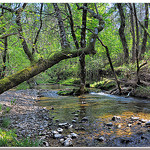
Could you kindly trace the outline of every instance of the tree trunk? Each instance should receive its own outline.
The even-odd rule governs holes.
[[[144,30],[143,42],[142,43],[141,52],[139,58],[139,59],[143,59],[143,56],[141,56],[145,53],[146,49],[147,37],[147,32]],[[149,13],[148,8],[148,3],[145,3],[145,14],[144,25],[147,30],[148,30],[148,19],[149,15],[148,17]]]
[[[121,3],[118,3],[117,6],[118,7],[121,20],[121,24],[119,30],[119,34],[122,44],[124,51],[124,62],[127,63],[128,63],[129,59],[128,61],[129,57],[128,47],[124,32],[125,26],[125,18],[122,5]]]
[[[135,3],[133,4],[134,12],[136,27],[136,58],[137,72],[137,84],[140,84],[140,80],[139,73],[140,69],[139,64],[139,56],[138,58],[139,50],[139,34],[138,21],[136,12]]]
[[[119,95],[121,95],[121,89],[120,84],[118,80],[113,66],[110,56],[109,52],[108,47],[104,45],[100,38],[98,38],[98,39],[102,45],[106,50],[107,57],[112,71],[114,75],[117,86],[119,91]]]
[[[131,28],[132,42],[132,62],[134,63],[136,58],[136,54],[135,45],[135,34],[134,23],[134,19],[133,8],[131,3],[129,3],[130,9],[130,16],[131,24]]]
[[[84,94],[85,90],[85,82],[86,74],[85,59],[85,55],[83,52],[80,56],[79,60],[80,62],[80,81],[81,79],[80,86],[80,94]],[[86,39],[85,41],[86,35],[86,22],[87,14],[87,10],[84,10],[83,8],[82,23],[81,38],[81,48],[85,48],[86,46]],[[87,7],[87,3],[86,3],[82,5],[86,6],[84,7]]]

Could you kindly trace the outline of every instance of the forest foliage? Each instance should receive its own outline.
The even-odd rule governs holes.
[[[0,75],[1,79],[2,79],[19,71],[30,66],[34,66],[36,63],[54,57],[56,52],[58,54],[63,52],[63,48],[62,42],[66,42],[66,46],[64,49],[67,50],[69,44],[69,49],[78,52],[77,43],[82,49],[82,32],[84,27],[82,20],[83,10],[87,11],[85,35],[85,41],[86,45],[90,45],[90,37],[93,33],[94,29],[99,26],[99,20],[94,15],[100,15],[105,23],[105,25],[101,32],[99,32],[98,36],[108,48],[112,63],[115,68],[116,74],[118,70],[124,71],[119,78],[124,78],[131,72],[142,68],[149,60],[150,53],[149,48],[150,47],[149,40],[149,5],[142,3],[131,4],[129,3],[122,3],[118,4],[114,3],[87,3],[87,10],[82,3],[78,4],[73,3],[67,4],[59,3],[61,4],[41,3],[30,3],[26,4],[18,3],[0,3]],[[37,82],[42,83],[46,82],[47,83],[58,83],[62,80],[66,80],[72,78],[79,78],[81,73],[80,68],[79,58],[82,53],[77,54],[79,57],[73,58],[71,52],[67,53],[67,60],[66,58],[59,61],[53,65],[42,70],[45,73],[38,74],[40,73],[35,74]],[[103,76],[108,76],[113,77],[108,59],[107,60],[106,49],[101,44],[99,40],[96,40],[95,47],[96,54],[85,55],[86,77],[86,82],[93,83],[96,81],[100,81]],[[65,37],[61,36],[61,32],[65,32]],[[24,81],[22,80],[19,84]],[[145,40],[145,45],[143,44]],[[138,62],[136,61],[138,57]]]

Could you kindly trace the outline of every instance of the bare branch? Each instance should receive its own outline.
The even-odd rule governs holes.
[[[0,40],[1,39],[8,37],[12,35],[16,35],[18,33],[11,33],[9,34],[4,34],[0,36]]]
[[[7,10],[10,12],[14,12],[16,11],[6,6],[2,5],[0,5],[0,8]]]

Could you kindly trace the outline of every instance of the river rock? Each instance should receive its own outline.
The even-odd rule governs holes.
[[[112,119],[112,121],[116,121],[121,120],[121,117],[119,116],[113,116]]]
[[[72,123],[77,123],[77,121],[76,120],[72,120]]]
[[[127,127],[131,127],[132,125],[133,124],[128,124]]]
[[[57,130],[60,134],[61,132],[62,134],[63,130],[62,128],[58,128]]]
[[[106,126],[110,126],[109,127],[114,125],[111,123],[113,122],[110,122],[106,124]]]
[[[77,138],[79,136],[75,133],[71,133],[71,137],[73,138]]]
[[[131,138],[125,137],[123,138],[122,139],[121,137],[120,142],[124,144],[129,144],[127,143],[132,142]]]
[[[78,117],[78,114],[73,115],[76,117]]]
[[[150,120],[146,122],[145,125],[148,127],[150,127]]]
[[[44,146],[48,147],[49,145],[49,143],[45,141],[43,143]]]
[[[73,146],[72,141],[72,139],[71,138],[67,138],[64,142],[64,146],[66,147]]]
[[[85,122],[89,120],[88,117],[83,117],[81,120],[81,122]]]
[[[60,138],[62,138],[62,134],[54,134],[53,138],[55,139]]]
[[[121,124],[119,124],[118,123],[117,128],[121,128]]]
[[[139,120],[139,117],[131,117],[131,120],[135,121]]]
[[[99,141],[101,142],[104,142],[106,139],[102,136],[95,139]]]
[[[64,139],[63,138],[58,141],[62,144],[64,144]]]
[[[65,125],[69,124],[67,123],[59,123],[58,127],[59,126],[60,127],[65,127]]]
[[[69,125],[69,127],[67,128],[72,129],[73,127],[73,125]]]
[[[139,120],[143,123],[145,123],[149,120],[144,119]]]
[[[58,134],[58,132],[56,131],[52,131],[53,136],[54,134]]]

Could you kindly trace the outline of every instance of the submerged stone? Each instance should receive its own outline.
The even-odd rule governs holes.
[[[113,116],[112,119],[112,121],[116,121],[121,120],[121,117],[119,116]]]

